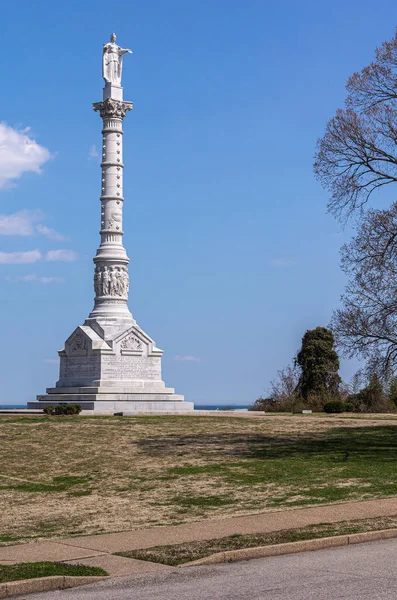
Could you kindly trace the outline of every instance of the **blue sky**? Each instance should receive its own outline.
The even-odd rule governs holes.
[[[164,349],[163,372],[166,383],[196,403],[249,403],[265,391],[276,371],[290,362],[306,329],[327,324],[343,290],[344,278],[338,267],[340,245],[350,236],[325,211],[327,196],[313,177],[312,166],[316,140],[323,134],[326,121],[344,101],[346,78],[371,60],[375,46],[392,37],[397,19],[396,2],[359,0],[323,2],[203,0],[199,3],[179,0],[114,3],[102,0],[59,2],[23,0],[2,5],[2,77],[0,145],[0,264],[2,330],[0,403],[25,403],[58,379],[57,351],[76,326],[83,323],[93,305],[92,258],[99,242],[100,170],[95,150],[101,146],[101,121],[90,105],[101,98],[101,47],[114,29],[120,44],[135,51],[124,59],[124,97],[136,104],[124,123],[125,199],[124,241],[130,258],[130,307],[140,326]],[[344,361],[341,374],[349,379],[357,364]]]

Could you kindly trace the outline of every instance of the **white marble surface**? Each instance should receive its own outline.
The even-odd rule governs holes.
[[[142,413],[165,413],[170,414],[182,412],[193,411],[194,407],[193,403],[183,401],[165,402],[157,401],[147,402],[141,401],[131,402],[115,401],[80,401],[83,410],[96,411],[126,411],[131,414]],[[48,401],[27,402],[28,409],[42,409],[49,405],[55,406],[58,402]]]
[[[137,324],[128,307],[129,285],[128,263],[129,259],[123,244],[123,206],[124,202],[123,181],[123,120],[132,107],[132,102],[124,101],[121,84],[122,56],[131,51],[116,45],[116,38],[113,33],[110,42],[103,46],[103,76],[106,82],[102,101],[94,103],[93,107],[102,117],[101,212],[100,244],[95,257],[94,289],[95,295],[94,308],[82,326],[78,326],[65,342],[65,347],[60,352],[60,376],[55,388],[49,388],[46,395],[38,395],[38,404],[63,402],[90,403],[93,411],[96,402],[109,404],[113,410],[113,403],[129,403],[144,402],[146,412],[152,405],[154,410],[163,410],[154,407],[165,402],[169,409],[173,405],[177,411],[182,403],[184,410],[192,410],[193,404],[183,402],[183,396],[175,394],[173,388],[166,388],[162,380],[161,367],[162,350],[156,347],[155,343]]]
[[[110,41],[103,46],[102,69],[102,74],[106,83],[115,85],[116,86],[121,86],[122,66],[123,55],[127,53],[133,54],[131,50],[122,48],[116,44],[116,34],[112,33],[110,37]]]

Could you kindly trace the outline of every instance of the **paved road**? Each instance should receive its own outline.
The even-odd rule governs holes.
[[[134,578],[121,578],[75,589],[28,596],[29,600],[301,600],[397,600],[397,572],[396,568],[397,540],[389,540],[333,549],[267,558],[224,565],[188,568],[156,574],[144,575]]]

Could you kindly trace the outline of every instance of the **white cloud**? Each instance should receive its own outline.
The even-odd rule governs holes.
[[[42,165],[46,163],[51,158],[51,154],[48,149],[40,145],[28,135],[29,127],[22,130],[13,129],[4,122],[0,124],[0,188],[5,188],[13,185],[13,182],[26,172],[31,172],[40,173]]]
[[[64,283],[64,278],[60,277],[53,276],[47,277],[49,276],[43,276],[38,278],[38,281],[43,284],[60,283]]]
[[[78,258],[78,254],[73,250],[61,249],[56,250],[51,250],[47,252],[45,256],[45,260],[50,261],[61,261],[68,262],[76,260]]]
[[[175,357],[174,355],[174,360],[177,361],[196,362],[201,362],[201,358],[197,357],[190,355],[186,355],[184,356],[180,355],[176,355]]]
[[[42,254],[38,249],[24,252],[0,252],[0,264],[29,264],[34,263],[42,259]]]
[[[7,215],[5,214],[0,214],[0,235],[19,235],[24,236],[41,235],[47,238],[57,240],[59,241],[68,239],[64,235],[38,222],[43,219],[43,213],[39,210],[22,210],[15,213]]]
[[[100,156],[95,145],[92,145],[89,152],[89,159],[99,159],[100,157]]]
[[[59,364],[59,359],[44,359],[44,361],[43,362],[47,364]]]
[[[20,282],[31,282],[43,284],[60,283],[64,283],[64,278],[60,277],[50,276],[39,276],[33,272],[32,274],[28,274],[20,276],[8,276],[4,279],[11,281],[19,283]]]
[[[61,234],[55,230],[44,225],[40,224],[39,223],[36,227],[36,231],[41,235],[49,239],[60,241],[64,241],[70,239],[62,234]]]
[[[273,266],[284,267],[292,266],[296,264],[296,262],[292,260],[290,260],[283,258],[272,258],[274,259],[270,259],[269,263]]]
[[[61,249],[57,250],[50,250],[44,256],[38,249],[24,252],[0,252],[0,264],[28,264],[35,263],[41,260],[52,261],[59,261],[68,262],[76,260],[78,258],[78,254],[74,251]]]
[[[8,215],[4,214],[0,214],[0,235],[14,235],[29,236],[34,234],[34,223],[41,219],[42,215],[40,211],[30,211],[24,210]]]

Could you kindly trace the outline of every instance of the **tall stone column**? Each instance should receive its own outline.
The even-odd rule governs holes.
[[[96,266],[94,275],[95,305],[87,321],[96,320],[101,321],[111,319],[131,320],[132,318],[127,306],[129,286],[128,264],[129,260],[123,244],[123,204],[124,200],[123,191],[123,121],[127,111],[132,109],[133,103],[122,101],[122,88],[106,84],[103,93],[103,101],[92,104],[94,109],[99,112],[103,122],[102,139],[101,216],[101,241],[94,260]]]
[[[95,269],[94,279],[95,299],[94,308],[84,323],[76,328],[66,341],[63,349],[59,351],[60,361],[60,376],[55,388],[47,388],[47,394],[36,397],[38,402],[27,403],[29,408],[37,408],[60,403],[80,403],[85,410],[127,410],[135,412],[165,411],[170,412],[193,410],[193,403],[185,402],[183,395],[176,395],[173,388],[166,388],[161,376],[161,360],[163,352],[147,334],[137,325],[128,308],[129,280],[128,269],[129,259],[123,244],[123,120],[133,104],[123,100],[123,90],[121,86],[122,56],[130,51],[119,47],[115,42],[116,37],[113,33],[110,40],[103,48],[103,77],[105,81],[102,101],[93,104],[94,110],[100,113],[102,119],[101,212],[100,244],[94,257]]]

